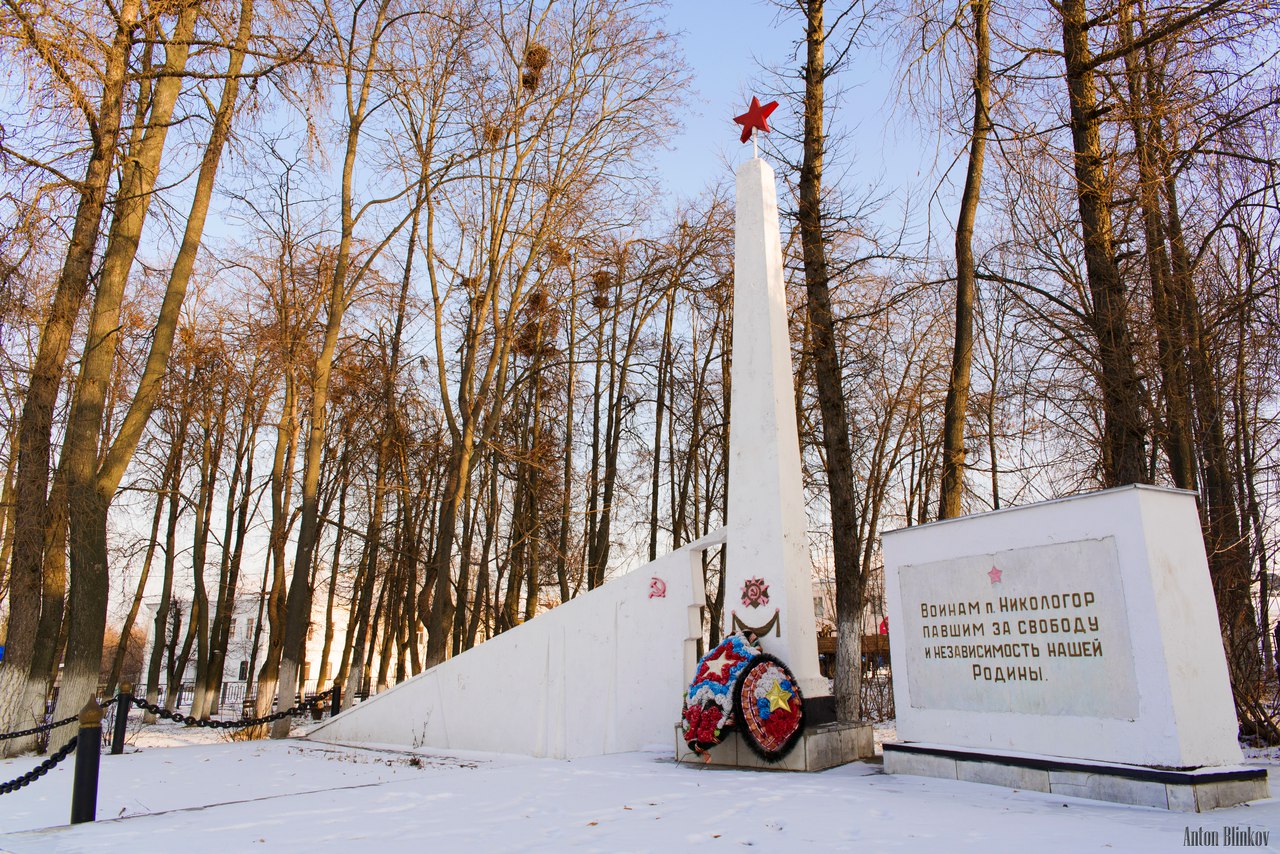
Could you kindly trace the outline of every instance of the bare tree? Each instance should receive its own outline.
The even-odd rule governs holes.
[[[54,297],[41,329],[39,350],[31,371],[17,437],[13,563],[10,572],[10,611],[5,660],[0,666],[0,728],[10,730],[42,713],[29,705],[29,681],[43,681],[41,674],[30,671],[38,641],[36,631],[41,612],[41,569],[48,518],[47,493],[49,486],[53,413],[76,319],[89,283],[90,270],[116,152],[117,136],[121,127],[129,56],[140,11],[140,0],[127,0],[119,7],[83,19],[88,26],[99,25],[110,38],[88,41],[105,46],[101,56],[79,55],[74,58],[88,68],[77,68],[67,63],[55,44],[81,25],[79,9],[63,7],[59,16],[36,17],[30,9],[13,2],[4,4],[10,49],[38,64],[38,76],[50,82],[83,122],[91,147],[83,178],[76,182],[56,170],[52,171],[79,192],[76,214]],[[35,159],[6,145],[3,153],[29,164]],[[103,84],[96,98],[86,77],[96,72]],[[98,656],[93,661],[95,683]],[[21,750],[26,745],[8,744]]]

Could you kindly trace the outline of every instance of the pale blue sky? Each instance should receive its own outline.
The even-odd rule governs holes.
[[[682,114],[685,129],[671,139],[671,150],[656,155],[661,183],[671,199],[688,196],[731,176],[733,167],[751,154],[751,146],[740,143],[732,117],[745,111],[751,94],[765,95],[770,83],[763,66],[798,68],[794,45],[803,35],[803,25],[797,13],[781,14],[769,0],[671,0],[666,18],[669,30],[677,35],[693,78],[689,102]],[[829,127],[836,149],[829,175],[864,186],[879,183],[880,193],[900,198],[932,168],[925,148],[904,112],[894,110],[896,63],[891,53],[876,47],[855,51],[848,66],[830,86],[831,97],[841,93]],[[783,104],[770,119],[772,125],[794,132],[795,119]],[[884,213],[889,220],[898,220],[898,205]]]
[[[682,116],[685,130],[672,140],[672,150],[659,156],[665,185],[676,194],[691,193],[727,175],[726,162],[736,164],[748,155],[751,146],[741,144],[732,117],[745,111],[754,82],[763,76],[759,59],[773,64],[783,61],[790,54],[794,36],[779,30],[773,5],[755,0],[672,0],[668,18],[669,29],[677,34],[694,80],[689,102]],[[789,120],[780,109],[772,118],[774,123]]]

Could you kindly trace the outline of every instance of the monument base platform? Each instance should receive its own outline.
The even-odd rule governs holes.
[[[1202,812],[1270,797],[1266,768],[1238,765],[1177,770],[1034,755],[986,751],[931,744],[898,742],[884,744],[884,772],[966,781],[1055,794],[1186,812]]]
[[[676,761],[682,764],[727,768],[810,772],[823,770],[874,756],[873,726],[866,722],[833,722],[806,727],[799,741],[788,755],[779,762],[767,762],[754,753],[738,733],[730,733],[725,740],[710,751],[710,761],[690,750],[682,738],[681,725],[675,727]]]

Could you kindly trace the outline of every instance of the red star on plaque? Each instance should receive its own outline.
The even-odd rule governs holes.
[[[1002,583],[1002,571],[993,566],[987,574],[990,580],[991,584]]]
[[[743,126],[740,140],[745,144],[751,137],[753,131],[757,129],[766,132],[770,132],[767,119],[778,106],[778,101],[772,101],[762,106],[757,97],[753,96],[748,111],[742,115],[735,117],[734,122]]]

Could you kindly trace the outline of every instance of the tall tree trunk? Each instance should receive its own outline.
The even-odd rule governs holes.
[[[457,588],[458,597],[455,609],[451,643],[453,655],[458,655],[465,649],[464,640],[469,615],[478,605],[478,601],[471,593],[470,587],[471,583],[472,551],[481,495],[477,495],[475,499],[468,501],[464,507],[462,524],[463,533],[459,554],[459,576]],[[482,485],[478,492],[483,493],[484,489]],[[490,471],[496,467],[489,465]]]
[[[1260,612],[1259,617],[1259,630],[1264,640],[1264,665],[1269,672],[1274,668],[1277,656],[1280,652],[1271,645],[1270,593],[1271,576],[1264,522],[1257,490],[1257,462],[1256,415],[1248,419],[1241,388],[1239,392],[1242,428],[1239,432],[1242,460],[1241,476],[1244,482],[1247,514],[1251,522],[1258,567]],[[1243,375],[1240,380],[1243,386]]]
[[[969,5],[973,15],[975,62],[973,77],[974,114],[968,165],[955,234],[956,284],[954,349],[944,412],[942,469],[938,518],[945,519],[962,515],[965,462],[965,428],[969,396],[974,334],[975,264],[973,241],[974,224],[980,197],[986,143],[991,130],[990,109],[991,74],[990,69],[989,0],[975,0]]]
[[[271,481],[272,519],[268,554],[271,564],[271,580],[265,606],[268,635],[264,659],[258,672],[255,715],[261,717],[270,710],[277,686],[281,653],[284,639],[285,593],[285,555],[288,536],[294,465],[299,428],[297,411],[298,405],[297,380],[293,369],[288,369],[284,377],[284,400],[276,428],[276,438]],[[259,628],[263,622],[259,614]]]
[[[178,644],[182,626],[183,614],[179,600],[174,599],[170,601],[169,616],[169,622],[166,627],[165,654],[164,662],[165,674],[165,691],[164,698],[161,702],[165,708],[173,708],[173,699],[178,693],[179,677],[176,671],[179,654]],[[155,716],[149,716],[149,723],[155,723]]]
[[[264,566],[258,596],[258,604],[256,618],[253,624],[253,632],[246,676],[246,699],[249,699],[249,683],[253,683],[258,673],[257,664],[260,651],[264,620],[268,599],[268,570]],[[253,696],[254,702],[254,714],[258,714],[257,709],[261,705],[260,694],[256,692]],[[254,690],[259,692],[261,683],[258,682]],[[274,690],[274,681],[271,688]]]
[[[452,591],[452,560],[459,506],[466,500],[475,445],[475,424],[473,414],[468,413],[462,428],[461,440],[453,445],[444,492],[441,500],[433,564],[435,580],[433,589],[425,585],[419,595],[419,613],[429,597],[429,613],[427,647],[424,665],[431,667],[442,662],[449,647],[447,627],[452,627],[455,607]]]
[[[346,526],[346,498],[350,483],[348,459],[348,442],[344,441],[343,452],[339,462],[338,514],[334,547],[326,601],[325,624],[319,672],[317,678],[317,688],[321,691],[328,682],[332,672],[330,661],[334,632],[334,606]]]
[[[622,407],[625,396],[633,339],[625,342],[625,352],[620,360],[618,351],[620,318],[622,311],[622,284],[626,274],[625,247],[614,279],[610,318],[610,332],[605,338],[609,348],[607,358],[602,348],[598,355],[608,365],[608,381],[603,390],[605,409],[604,433],[599,454],[602,458],[603,471],[596,473],[597,482],[592,486],[596,497],[592,514],[594,519],[593,534],[589,541],[587,559],[589,578],[589,588],[593,589],[605,583],[611,546],[611,529],[613,517],[613,500],[618,470],[618,459],[623,417]]]
[[[17,457],[16,450],[17,434],[11,430],[9,434],[10,446],[10,453],[6,464],[3,488],[0,492],[0,543],[0,607],[6,602],[9,590],[8,570],[10,566],[14,536],[14,485]]]
[[[602,382],[605,317],[599,316],[596,337],[596,357],[593,372],[592,405],[592,430],[590,464],[588,470],[589,484],[586,513],[586,563],[584,570],[588,590],[593,589],[598,585],[595,549],[598,536],[600,503],[600,488],[601,480],[600,463],[602,451],[601,420]]]
[[[319,532],[319,486],[321,461],[326,438],[329,386],[338,339],[352,286],[349,271],[355,224],[354,175],[361,130],[367,113],[378,56],[378,48],[390,0],[381,0],[369,31],[372,35],[358,84],[353,79],[357,70],[349,63],[346,69],[347,134],[340,189],[341,229],[329,295],[324,338],[314,364],[311,404],[302,483],[302,503],[298,539],[287,602],[284,643],[281,659],[277,698],[281,708],[287,708],[295,692],[312,601],[308,581]],[[282,738],[288,735],[292,719],[287,717],[273,723],[271,731],[272,738]]]
[[[169,475],[160,485],[168,503],[162,584],[159,602],[154,620],[152,644],[146,684],[146,700],[155,705],[159,699],[159,683],[172,602],[175,558],[177,549],[176,530],[183,506],[180,493],[188,421],[184,418],[177,417],[177,431],[173,438],[173,461]],[[144,716],[144,722],[154,723],[156,717],[148,711]]]
[[[651,451],[653,455],[650,482],[649,533],[649,561],[656,561],[658,552],[657,547],[659,524],[659,504],[662,451],[663,425],[665,412],[667,379],[670,372],[672,331],[675,301],[674,288],[667,293],[662,340],[659,351],[657,385],[655,393],[655,406],[653,442]]]
[[[577,374],[577,296],[571,281],[567,329],[566,358],[567,379],[565,389],[564,438],[561,450],[561,493],[562,509],[559,527],[556,570],[562,603],[567,602],[571,597],[569,581],[569,537],[574,501],[573,478],[574,472],[573,449],[574,445],[575,389]],[[474,639],[475,633],[473,628],[468,637]]]
[[[111,671],[103,693],[109,696],[114,695],[116,687],[119,681],[132,630],[142,603],[154,558],[159,542],[159,529],[164,513],[165,503],[163,485],[167,482],[175,456],[172,448],[167,463],[161,477],[161,488],[156,490],[156,501],[150,533],[138,582],[129,610],[121,629],[120,635],[113,657]]]
[[[375,692],[380,693],[390,687],[388,676],[395,642],[399,626],[400,609],[403,604],[403,579],[404,569],[402,557],[407,531],[411,524],[410,515],[404,501],[400,502],[398,508],[395,537],[393,541],[392,558],[387,581],[387,606],[384,615],[381,646],[378,651],[379,665],[375,685]]]
[[[484,505],[484,529],[480,557],[478,563],[479,569],[474,608],[466,632],[463,649],[473,648],[482,620],[483,613],[488,609],[490,572],[490,557],[497,528],[498,502],[498,474],[496,466],[491,465],[488,480],[488,498]],[[487,628],[492,626],[491,620],[483,623]],[[481,512],[477,506],[477,513]]]
[[[1097,99],[1085,0],[1064,0],[1061,7],[1065,70],[1070,106],[1069,118],[1074,147],[1074,165],[1088,285],[1091,298],[1090,321],[1097,344],[1096,358],[1101,392],[1104,427],[1102,462],[1104,484],[1109,487],[1149,481],[1145,461],[1146,430],[1141,406],[1143,395],[1137,373],[1128,316],[1128,300],[1116,258],[1111,215],[1110,184],[1104,163],[1100,135],[1101,114]]]
[[[822,173],[825,142],[824,123],[824,85],[827,74],[825,54],[824,0],[807,0],[804,5],[806,17],[806,46],[803,154],[799,183],[799,221],[805,277],[808,317],[812,339],[812,353],[822,424],[832,522],[833,568],[836,582],[837,642],[835,689],[839,719],[857,720],[861,678],[859,617],[862,610],[865,583],[854,541],[856,496],[847,409],[830,296],[826,243],[821,211]]]
[[[41,576],[42,592],[37,637],[52,639],[51,643],[39,643],[35,650],[25,688],[26,695],[23,707],[29,720],[42,721],[53,682],[57,677],[58,664],[66,641],[65,608],[68,583],[67,566],[67,541],[68,519],[66,475],[65,466],[60,466],[54,476],[47,515]],[[12,739],[11,752],[21,752],[34,745],[34,739]]]
[[[72,491],[81,494],[92,487],[98,461],[107,398],[117,346],[124,293],[147,216],[174,107],[182,85],[189,47],[200,5],[192,3],[183,8],[166,49],[166,61],[150,99],[150,111],[142,138],[135,139],[123,163],[122,178],[96,290],[82,364],[71,408],[64,453]]]
[[[258,409],[247,401],[242,410],[233,471],[226,505],[215,615],[211,631],[209,668],[211,689],[210,715],[219,714],[228,646],[235,615],[235,607],[246,532],[249,500],[253,490],[253,458],[256,442]]]
[[[356,692],[361,691],[365,680],[365,652],[369,643],[370,615],[377,578],[378,548],[381,535],[383,509],[386,490],[384,486],[386,459],[380,451],[377,466],[373,504],[365,539],[365,553],[358,576],[353,608],[353,622],[348,625],[348,637],[351,648],[350,678],[346,678],[348,666],[345,658],[339,672],[339,678],[348,688],[344,702],[347,707],[354,703]],[[354,641],[350,640],[354,629]]]
[[[1165,166],[1164,194],[1173,268],[1173,279],[1182,311],[1183,331],[1187,341],[1193,402],[1200,434],[1199,447],[1203,477],[1202,514],[1206,519],[1205,537],[1210,569],[1239,713],[1247,725],[1275,726],[1259,720],[1253,709],[1258,705],[1257,687],[1263,678],[1248,545],[1244,539],[1231,468],[1231,452],[1226,439],[1224,400],[1211,358],[1213,346],[1207,336],[1193,277],[1192,260],[1186,246],[1173,169]]]
[[[190,659],[193,643],[199,626],[193,612],[187,614],[187,629],[181,647],[174,656],[171,649],[170,669],[166,695],[165,707],[176,710],[181,703],[184,682]],[[174,642],[178,631],[178,625],[175,621],[174,630]]]
[[[1159,156],[1153,148],[1153,136],[1156,104],[1155,79],[1151,65],[1154,59],[1149,48],[1141,52],[1131,49],[1124,56],[1131,125],[1138,168],[1138,193],[1146,248],[1158,360],[1165,406],[1162,436],[1174,485],[1183,489],[1195,489],[1195,466],[1186,347],[1175,295],[1171,290],[1171,269],[1166,244],[1165,226],[1160,203],[1160,181],[1157,171]],[[1135,42],[1128,4],[1121,7],[1121,42],[1128,48]]]
[[[117,28],[104,64],[102,95],[96,115],[85,114],[91,137],[91,148],[68,246],[50,310],[44,322],[18,426],[15,507],[14,557],[10,572],[9,611],[5,659],[0,664],[0,731],[9,731],[23,725],[21,703],[37,644],[55,644],[56,638],[37,636],[41,604],[41,582],[51,454],[52,419],[73,330],[85,294],[115,158],[130,52],[140,7],[140,0],[123,0],[116,19]],[[96,669],[92,678],[96,688]]]
[[[211,406],[202,414],[203,429],[200,485],[197,500],[192,556],[194,591],[192,616],[197,625],[197,653],[192,716],[204,719],[208,718],[216,682],[210,667],[213,657],[211,650],[210,604],[205,579],[205,571],[217,475],[225,437],[225,413],[215,413]]]
[[[183,236],[170,276],[141,379],[119,431],[93,477],[72,474],[69,494],[73,511],[85,508],[83,516],[73,512],[70,519],[71,586],[68,611],[68,642],[57,712],[66,716],[77,712],[96,690],[106,615],[108,587],[106,526],[108,509],[153,410],[167,367],[180,312],[193,271],[209,208],[219,159],[231,129],[242,66],[251,30],[253,0],[242,0],[236,42],[231,48],[226,80],[203,155]]]

